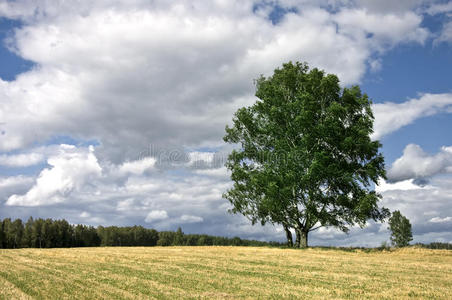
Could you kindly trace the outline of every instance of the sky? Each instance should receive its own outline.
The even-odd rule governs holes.
[[[179,226],[187,233],[200,233],[263,240],[283,241],[286,235],[278,225],[252,226],[245,217],[228,213],[230,205],[221,195],[232,185],[223,161],[232,146],[223,142],[224,129],[238,108],[251,105],[256,101],[253,80],[262,74],[268,76],[286,61],[301,61],[339,76],[341,87],[357,85],[372,99],[375,118],[373,139],[381,140],[388,180],[381,179],[375,188],[382,196],[381,206],[400,211],[412,222],[414,242],[452,242],[452,30],[452,2],[428,0],[375,1],[367,0],[297,0],[263,1],[253,0],[179,1],[147,0],[75,1],[19,0],[0,2],[0,218],[66,218],[69,222],[95,225],[141,225],[159,230],[174,230]],[[364,228],[352,227],[348,235],[333,228],[321,228],[310,235],[310,245],[377,246],[389,239],[388,224],[369,222]]]

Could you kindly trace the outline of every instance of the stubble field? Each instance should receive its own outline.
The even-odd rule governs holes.
[[[254,298],[267,299],[294,298],[386,298],[391,299],[416,298],[452,299],[452,251],[443,250],[407,249],[392,251],[375,251],[371,252],[316,249],[299,250],[271,248],[235,247],[101,247],[95,248],[47,249],[22,249],[0,250],[0,299],[145,299],[152,298],[163,299],[186,298],[198,299],[227,298]]]

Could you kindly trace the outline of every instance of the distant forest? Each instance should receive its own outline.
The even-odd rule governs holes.
[[[231,238],[207,235],[203,234],[184,234],[180,227],[176,232],[172,231],[163,231],[159,232],[153,229],[148,229],[141,226],[120,227],[114,226],[105,227],[101,226],[96,227],[83,225],[72,225],[64,219],[59,220],[47,219],[34,219],[31,217],[24,223],[20,218],[13,221],[9,218],[0,221],[0,248],[51,248],[74,247],[119,246],[205,246],[210,245],[233,246],[282,246],[283,244],[276,242],[267,242],[252,240],[247,240],[236,237]]]

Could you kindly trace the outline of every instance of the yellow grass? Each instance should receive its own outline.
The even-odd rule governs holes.
[[[271,299],[290,298],[294,299],[309,298],[381,298],[394,299],[413,298],[452,299],[452,251],[443,250],[405,249],[395,251],[371,252],[316,249],[296,250],[270,248],[230,247],[103,247],[97,248],[0,250],[0,299],[142,299],[154,298],[163,299],[186,298],[198,299],[249,298]]]

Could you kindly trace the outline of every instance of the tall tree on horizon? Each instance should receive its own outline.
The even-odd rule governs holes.
[[[369,218],[381,222],[390,214],[387,209],[377,207],[381,196],[371,189],[380,177],[385,178],[384,158],[379,151],[381,144],[370,139],[374,119],[369,98],[356,86],[340,89],[338,77],[315,68],[310,71],[307,64],[288,62],[280,69],[276,69],[271,77],[262,76],[256,80],[256,95],[258,99],[253,106],[240,108],[234,115],[232,127],[226,126],[225,142],[240,145],[229,155],[226,166],[231,172],[233,187],[223,195],[233,206],[230,212],[243,214],[253,222],[280,224],[284,228],[289,246],[292,242],[291,228],[296,232],[295,247],[308,247],[308,233],[323,226],[335,227],[347,233],[349,226],[357,224],[363,228]]]
[[[399,212],[401,211],[395,210],[389,219],[389,228],[391,232],[391,240],[392,244],[396,247],[404,247],[409,245],[409,243],[412,239],[412,232],[411,225],[408,219]]]

